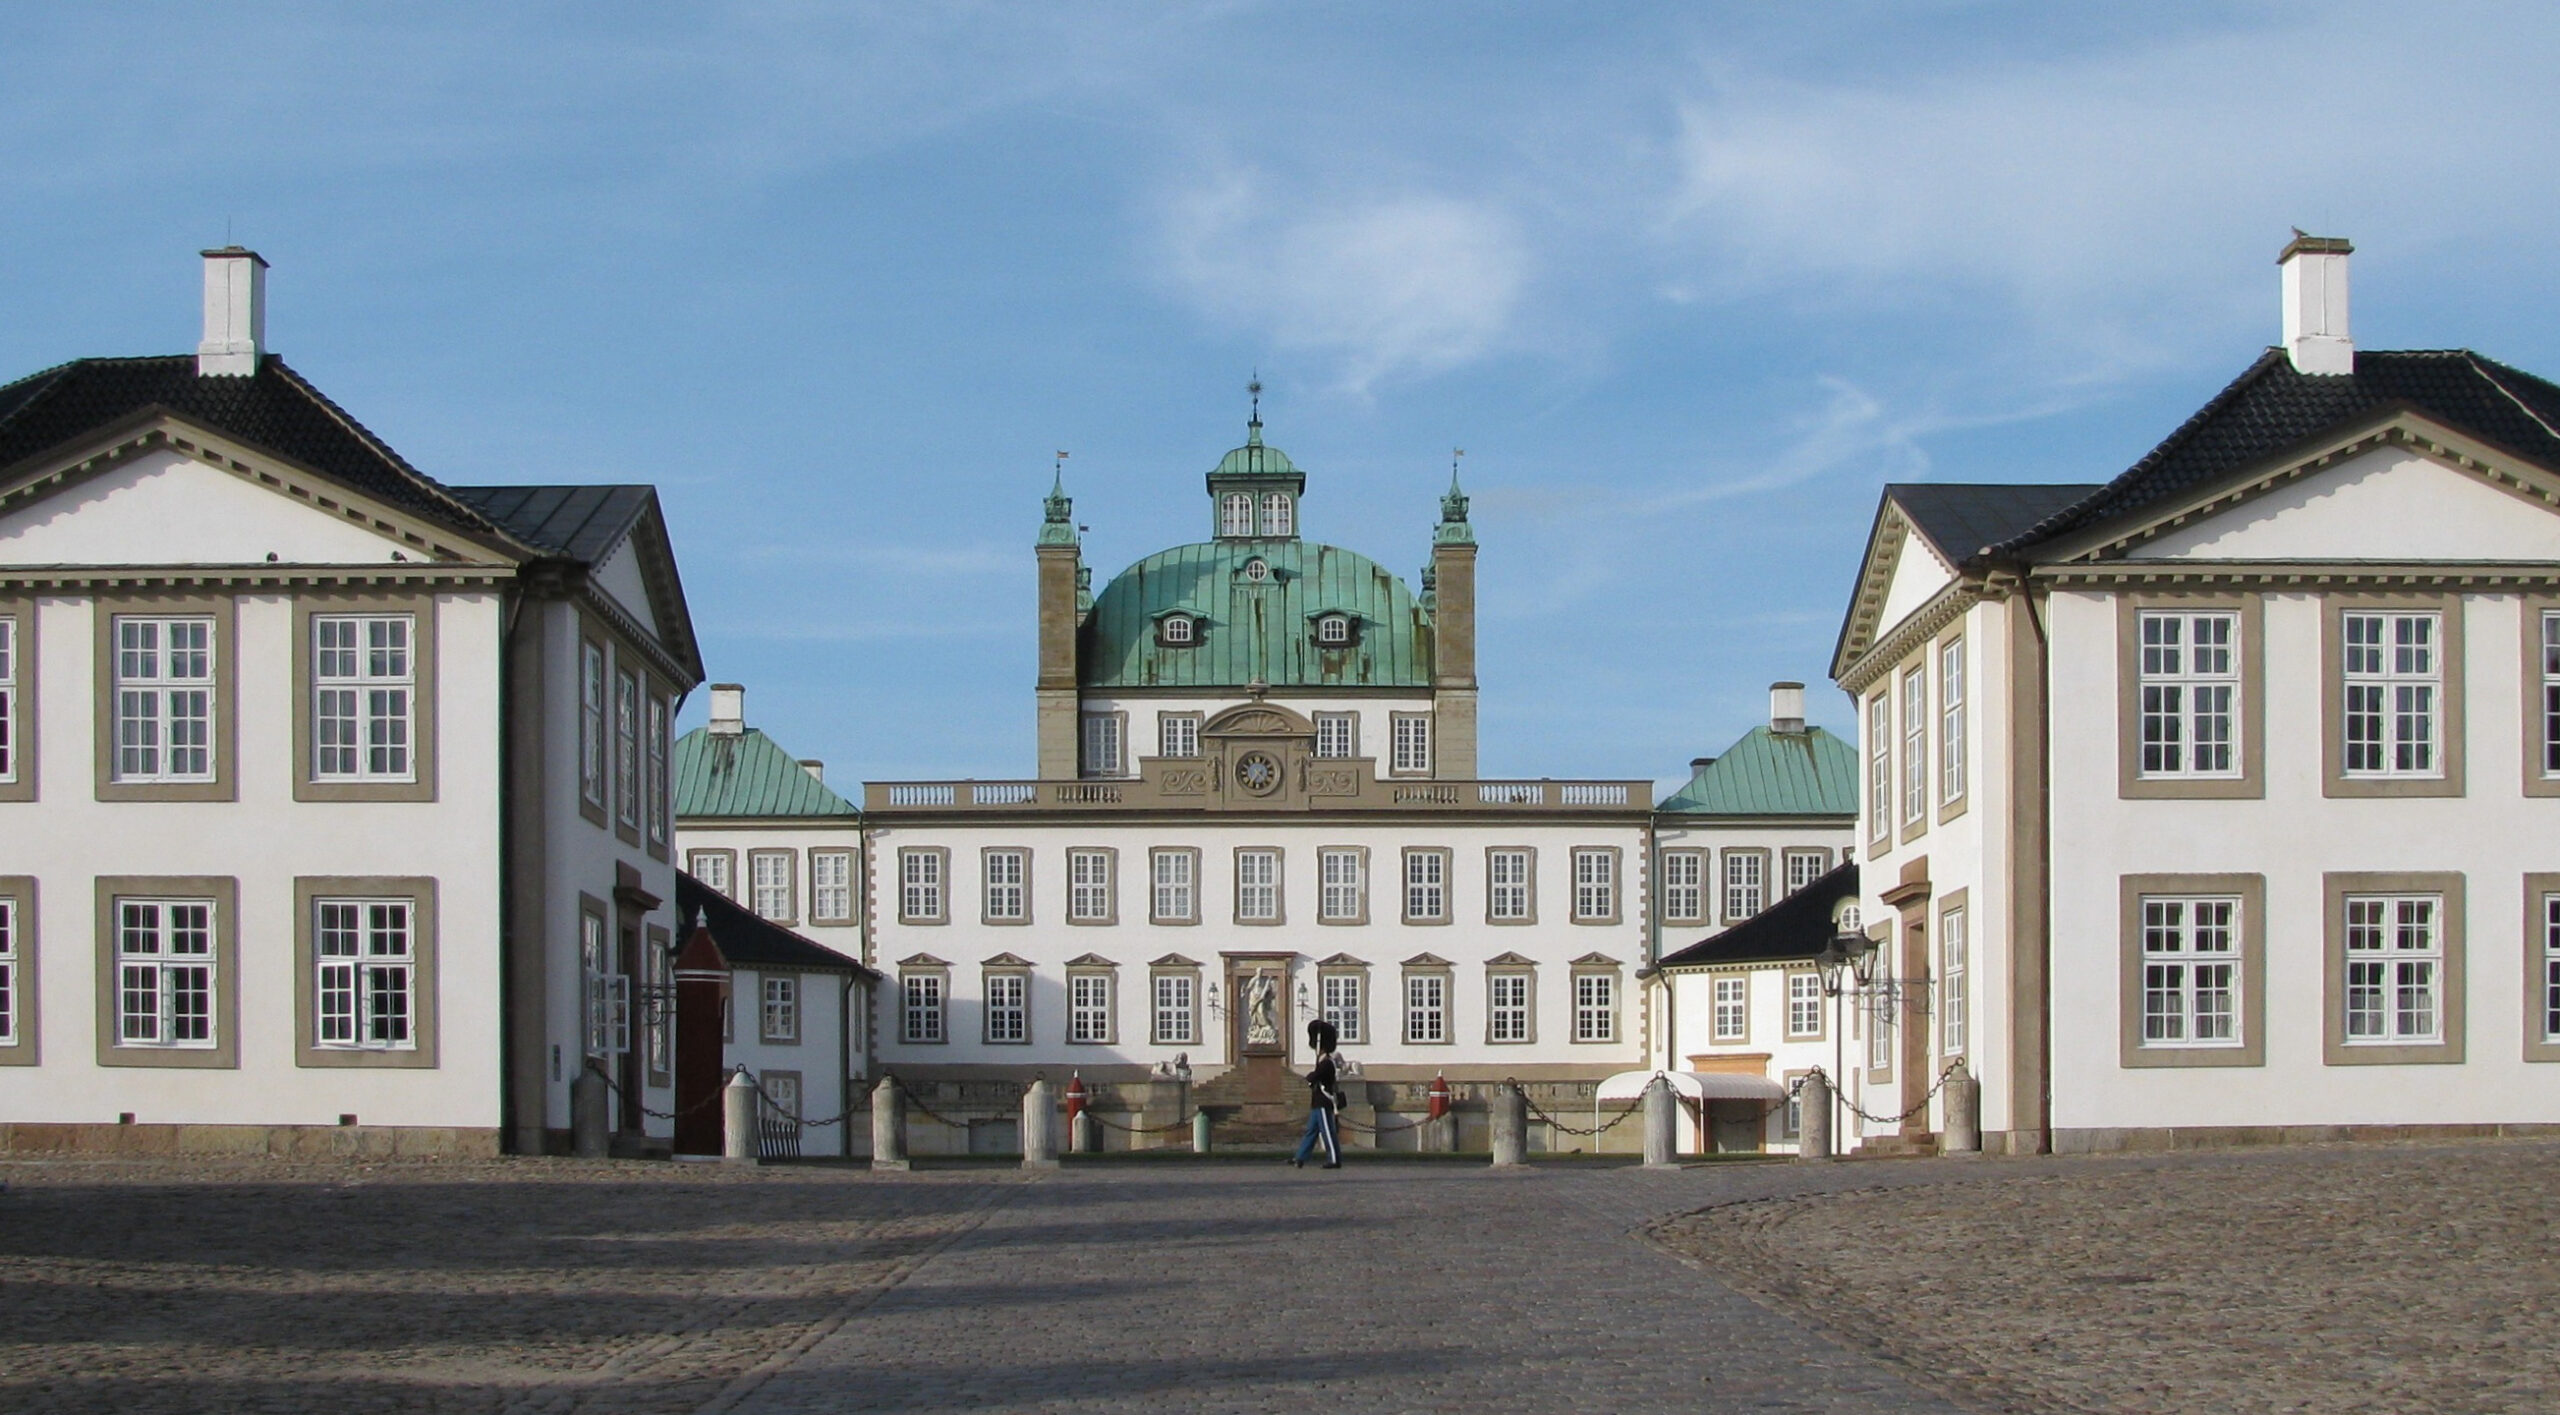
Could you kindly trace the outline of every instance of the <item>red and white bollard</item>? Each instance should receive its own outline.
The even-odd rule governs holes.
[[[1086,1153],[1086,1139],[1085,1128],[1080,1122],[1088,1100],[1088,1091],[1079,1072],[1073,1072],[1064,1092],[1064,1097],[1069,1153]]]

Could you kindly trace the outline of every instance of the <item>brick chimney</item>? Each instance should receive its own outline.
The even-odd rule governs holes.
[[[204,271],[203,334],[197,353],[198,376],[254,376],[264,345],[264,283],[267,264],[257,253],[235,245],[203,251]]]
[[[2283,344],[2296,371],[2308,375],[2345,375],[2354,373],[2354,348],[2348,333],[2348,260],[2353,247],[2343,238],[2309,236],[2297,228],[2280,256]]]

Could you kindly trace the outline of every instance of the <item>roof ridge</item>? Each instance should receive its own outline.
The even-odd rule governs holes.
[[[445,484],[423,472],[296,371],[277,353],[262,358],[290,387],[311,400],[352,435],[460,517],[468,528],[506,533],[459,498]]]

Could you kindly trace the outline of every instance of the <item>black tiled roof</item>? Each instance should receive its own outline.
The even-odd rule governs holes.
[[[845,972],[876,978],[880,975],[855,960],[756,915],[689,874],[678,871],[676,895],[677,915],[681,922],[678,945],[691,936],[697,920],[706,925],[731,966]]]
[[[1931,541],[1950,564],[1959,566],[2101,489],[2096,483],[2058,484],[1900,483],[1888,486],[1887,495],[1904,510],[1917,530]]]
[[[491,529],[484,517],[406,461],[274,355],[263,356],[254,376],[198,376],[193,355],[82,359],[46,370],[0,388],[0,473],[156,407],[330,477],[384,503],[472,532]]]
[[[459,486],[451,488],[454,495],[513,536],[547,552],[592,565],[615,546],[651,505],[653,488],[646,485],[561,485],[557,486]]]
[[[1842,864],[1757,915],[1722,932],[1659,958],[1657,967],[1730,963],[1810,960],[1821,953],[1834,936],[1834,909],[1841,899],[1856,897],[1859,887],[1859,867],[1854,861]]]
[[[2101,523],[2297,447],[2363,415],[2406,407],[2544,468],[2560,471],[2560,386],[2466,350],[2357,351],[2351,375],[2299,374],[2281,348],[2269,350],[2150,453],[2104,487],[1989,547],[1996,553],[2012,553],[2040,541]]]

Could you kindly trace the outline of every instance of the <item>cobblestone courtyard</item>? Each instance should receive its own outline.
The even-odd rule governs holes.
[[[1034,1180],[986,1169],[875,1178],[855,1171],[529,1161],[355,1166],[158,1162],[0,1163],[0,1409],[19,1411],[1351,1410],[1826,1411],[2554,1408],[2550,1170],[2560,1145],[2484,1144],[2072,1161],[1703,1166],[1666,1174],[1568,1164],[1503,1175],[1473,1165],[1371,1162],[1328,1175],[1266,1163],[1112,1163]]]

